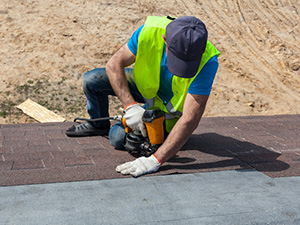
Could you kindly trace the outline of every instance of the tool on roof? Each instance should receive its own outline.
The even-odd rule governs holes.
[[[149,156],[157,151],[157,150],[164,140],[164,122],[165,116],[163,112],[158,108],[151,107],[145,110],[142,119],[146,127],[147,133],[147,137],[143,137],[140,131],[136,130],[132,130],[131,128],[127,126],[125,118],[119,115],[111,117],[106,117],[94,119],[78,118],[80,117],[74,119],[74,122],[81,120],[85,121],[92,122],[107,120],[113,120],[122,121],[122,125],[124,126],[126,134],[124,142],[124,146],[127,151],[131,154],[136,154],[144,156]]]
[[[126,120],[122,121],[126,133],[125,142],[124,146],[127,151],[132,154],[138,154],[144,156],[149,156],[157,151],[157,150],[164,140],[164,122],[165,116],[163,112],[158,108],[148,108],[144,113],[142,119],[146,127],[147,133],[147,137],[143,137],[140,131],[132,131],[126,124]]]

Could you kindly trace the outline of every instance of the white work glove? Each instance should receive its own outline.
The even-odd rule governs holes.
[[[143,137],[146,137],[147,135],[146,127],[145,126],[142,120],[143,115],[145,111],[141,106],[136,103],[127,107],[124,111],[125,113],[124,117],[126,121],[126,124],[133,130],[137,130],[141,131]]]
[[[136,177],[140,176],[144,174],[156,172],[161,166],[161,164],[156,158],[154,155],[150,155],[152,156],[146,158],[145,156],[136,159],[136,160],[129,162],[123,164],[116,167],[116,171],[121,173],[124,175],[130,174],[135,177]]]

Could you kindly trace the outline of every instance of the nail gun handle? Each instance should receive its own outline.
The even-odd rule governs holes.
[[[126,123],[126,121],[124,117],[122,119],[122,125],[124,126],[126,134],[127,133],[128,133],[132,130]]]
[[[152,146],[154,143],[155,145],[159,145],[163,143],[164,139],[164,127],[165,113],[161,110],[159,108],[153,107],[149,107],[144,113],[143,118],[142,118],[147,130],[149,140]]]

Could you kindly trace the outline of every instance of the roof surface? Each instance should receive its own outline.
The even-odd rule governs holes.
[[[61,224],[67,225],[98,224],[130,224],[197,225],[201,224],[244,225],[256,224],[289,225],[300,225],[300,138],[300,115],[283,115],[281,116],[231,117],[203,118],[199,126],[180,152],[157,172],[136,179],[129,176],[123,176],[115,172],[115,167],[119,164],[135,158],[126,152],[113,149],[106,137],[69,138],[63,133],[72,123],[1,125],[0,130],[0,203],[0,224],[10,225]]]
[[[153,176],[214,171],[250,169],[255,169],[271,177],[300,176],[300,115],[280,115],[278,116],[225,117],[202,118],[200,124],[188,141],[177,155],[164,164],[158,172],[146,176]],[[14,185],[29,184],[52,183],[74,181],[96,180],[131,177],[115,173],[115,166],[135,158],[125,151],[116,150],[111,146],[107,137],[89,137],[73,138],[67,137],[63,132],[74,123],[67,122],[65,123],[43,123],[7,125],[0,125],[0,185]]]

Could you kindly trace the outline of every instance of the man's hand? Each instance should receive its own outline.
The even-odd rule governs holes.
[[[154,155],[149,156],[151,157],[140,157],[133,161],[125,163],[116,167],[116,171],[121,173],[124,175],[130,174],[135,177],[136,177],[140,176],[144,174],[156,172],[161,166],[161,164],[158,160]]]
[[[124,117],[126,121],[126,124],[133,130],[137,130],[141,131],[142,135],[146,138],[147,134],[146,128],[142,120],[143,115],[145,111],[141,106],[136,103],[127,107],[124,111],[125,111],[125,113]]]

